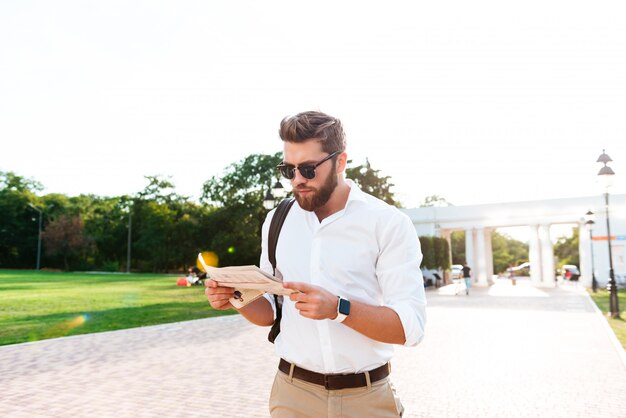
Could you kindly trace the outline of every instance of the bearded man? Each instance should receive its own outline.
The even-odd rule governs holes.
[[[274,323],[277,309],[282,309],[280,332],[275,341],[276,352],[280,359],[269,402],[271,417],[402,417],[403,409],[390,380],[390,362],[395,345],[416,346],[424,337],[426,301],[420,265],[422,256],[417,235],[410,219],[396,208],[360,190],[354,182],[343,177],[347,161],[345,134],[340,120],[322,112],[308,111],[281,120],[279,134],[284,146],[283,161],[277,168],[291,183],[296,201],[285,219],[276,249],[277,270],[282,274],[284,288],[296,290],[278,308],[270,295],[257,299],[238,311],[253,324],[269,326]],[[207,279],[206,295],[214,309],[229,309],[234,290]],[[263,227],[260,267],[271,274],[273,269],[268,259],[267,237],[274,209],[268,215]]]

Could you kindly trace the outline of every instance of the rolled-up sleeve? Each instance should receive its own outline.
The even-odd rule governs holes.
[[[383,304],[396,312],[402,324],[405,336],[405,346],[415,346],[421,342],[424,336],[426,317],[426,300],[422,274],[420,267],[422,256],[419,240],[411,221],[406,215],[397,211],[384,225],[380,225],[377,231],[380,251],[376,266],[377,277],[382,290]]]

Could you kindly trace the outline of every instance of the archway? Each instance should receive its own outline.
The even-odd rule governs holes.
[[[528,231],[529,257],[532,283],[542,286],[554,286],[556,278],[553,241],[551,231],[553,225],[578,225],[579,235],[580,269],[582,273],[581,281],[586,287],[591,287],[591,243],[587,232],[584,227],[584,215],[589,209],[597,214],[596,225],[593,241],[593,255],[596,274],[599,283],[606,282],[608,275],[608,253],[605,240],[610,240],[612,244],[616,278],[626,280],[624,268],[626,232],[626,218],[618,216],[611,218],[612,237],[606,236],[603,200],[601,196],[589,197],[467,206],[432,207],[403,209],[411,219],[418,235],[442,236],[450,240],[453,231],[465,231],[465,257],[475,273],[475,278],[478,285],[490,285],[493,272],[493,261],[491,241],[491,232],[497,228],[508,227],[526,227]],[[626,213],[626,195],[612,195],[612,211],[616,214]],[[604,248],[599,244],[604,239]]]

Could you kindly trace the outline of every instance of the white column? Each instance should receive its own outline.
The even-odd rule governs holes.
[[[487,278],[486,254],[485,241],[485,230],[482,228],[476,230],[475,251],[475,255],[476,263],[475,267],[469,266],[473,268],[475,273],[474,278],[479,285],[486,286],[488,285]]]
[[[485,229],[485,245],[486,261],[487,281],[489,285],[493,284],[493,278],[494,272],[493,263],[493,259],[492,242],[491,237],[492,229]]]
[[[591,255],[590,247],[591,243],[589,239],[589,232],[583,223],[579,224],[579,253],[581,277],[579,279],[580,283],[585,287],[589,289],[592,285],[592,278]]]
[[[537,224],[529,226],[530,231],[529,238],[529,251],[530,273],[531,281],[535,284],[540,284],[542,277],[542,264],[540,246],[539,241],[538,228]]]
[[[465,260],[470,267],[470,268],[474,269],[474,273],[476,273],[475,253],[474,238],[474,229],[465,229]]]
[[[539,237],[541,249],[542,273],[542,285],[551,286],[555,285],[555,268],[553,247],[550,238],[550,225],[541,225],[539,228]]]

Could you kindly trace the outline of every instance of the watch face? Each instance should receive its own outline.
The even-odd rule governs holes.
[[[348,300],[341,298],[339,301],[338,312],[344,315],[349,315],[350,311],[350,303]]]

